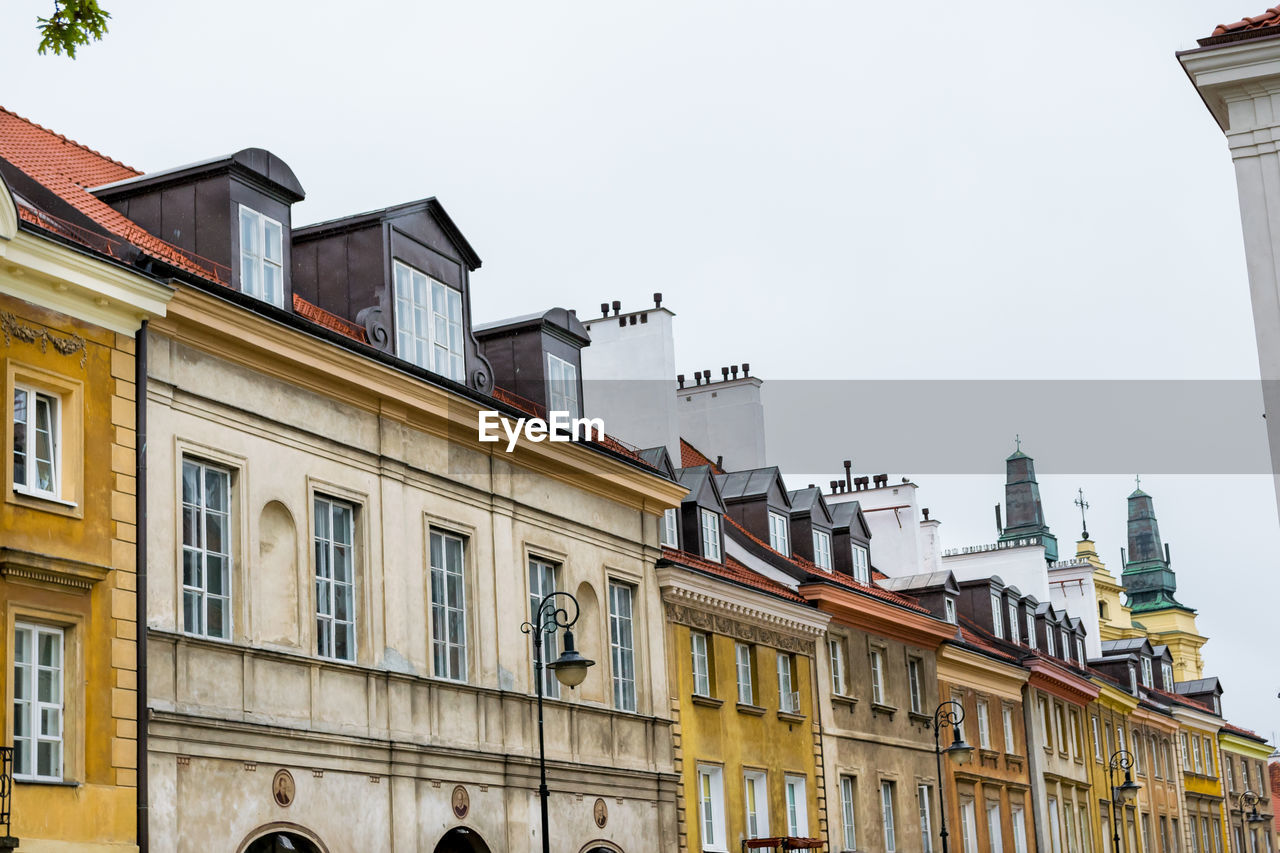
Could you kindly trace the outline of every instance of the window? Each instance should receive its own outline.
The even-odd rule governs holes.
[[[916,713],[923,713],[923,687],[921,677],[921,663],[919,659],[911,658],[908,661],[908,668],[911,710]]]
[[[461,292],[429,277],[424,273],[397,260],[394,265],[395,321],[398,356],[418,366],[459,382],[465,379],[462,319],[462,297]]]
[[[1051,734],[1052,724],[1050,710],[1047,700],[1042,696],[1040,696],[1038,702],[1041,713],[1041,732],[1042,744],[1047,751],[1053,749],[1052,732]]]
[[[1198,853],[1209,853],[1207,846],[1207,834],[1205,838],[1205,845],[1201,846],[1199,830],[1199,818],[1195,815],[1190,815],[1190,826],[1191,848]]]
[[[1115,728],[1117,749],[1122,751],[1126,750],[1126,741],[1123,729],[1117,724]]]
[[[1202,848],[1203,853],[1211,853],[1210,840],[1210,821],[1208,817],[1202,817],[1200,821],[1201,829],[1201,834]]]
[[[753,673],[752,668],[752,648],[747,644],[739,642],[735,647],[736,673],[737,683],[738,703],[746,705],[754,705]]]
[[[710,679],[710,661],[708,651],[708,635],[698,632],[691,633],[693,685],[694,695],[707,697],[711,696]]]
[[[15,778],[45,781],[61,781],[63,776],[64,658],[64,632],[60,629],[46,626],[17,623],[15,627],[14,647],[13,772]]]
[[[433,530],[430,534],[430,559],[432,614],[432,641],[434,674],[439,677],[465,682],[467,676],[465,593],[463,570],[464,541],[456,536]]]
[[[1050,625],[1046,624],[1046,630],[1045,634],[1046,644],[1046,650],[1049,655],[1056,656],[1055,643],[1053,630]]]
[[[1016,601],[1011,600],[1008,605],[1008,620],[1010,632],[1010,640],[1015,644],[1021,642],[1018,618],[1018,607]]]
[[[1128,666],[1128,670],[1130,691],[1136,694],[1138,687],[1138,681],[1137,672],[1133,664],[1131,662]]]
[[[896,836],[894,816],[894,783],[886,781],[881,781],[881,792],[882,816],[885,850],[889,853],[896,853]]]
[[[956,608],[954,599],[948,596],[944,598],[944,605],[945,621],[952,624],[956,624],[957,620]]]
[[[1061,652],[1063,659],[1069,659],[1072,652],[1072,646],[1070,640],[1070,636],[1064,627],[1061,631],[1061,644],[1062,652]]]
[[[989,847],[993,851],[1003,851],[1002,830],[1000,807],[998,803],[988,802],[986,809]]]
[[[861,545],[855,544],[852,546],[853,558],[853,576],[855,580],[865,584],[870,584],[869,557],[868,549]]]
[[[674,508],[665,509],[660,526],[660,545],[667,546],[673,548],[679,548],[678,533],[678,509]]]
[[[976,825],[975,806],[973,800],[966,800],[961,802],[960,811],[962,848],[964,853],[978,853],[976,833]]]
[[[843,840],[845,850],[857,850],[855,812],[855,780],[849,776],[841,776],[840,782]]]
[[[829,533],[821,531],[813,531],[814,564],[820,568],[830,571],[832,567],[831,558],[831,541]]]
[[[1193,768],[1191,762],[1188,743],[1188,735],[1184,732],[1180,734],[1180,739],[1183,767],[1184,765],[1184,772],[1191,772]]]
[[[538,621],[538,609],[546,596],[556,591],[558,568],[555,564],[532,557],[529,562],[529,590],[532,619]],[[555,660],[558,656],[558,638],[556,630],[544,634],[542,652],[544,664],[541,675],[542,685],[545,697],[556,698],[560,696],[559,682],[544,663]]]
[[[1057,743],[1058,750],[1064,754],[1069,752],[1069,746],[1065,736],[1066,728],[1064,707],[1060,704],[1055,702],[1055,736]]]
[[[789,535],[789,522],[785,515],[773,512],[768,512],[770,547],[782,554],[790,556]]]
[[[995,636],[1003,638],[1004,634],[1002,612],[1002,604],[1001,595],[997,592],[991,592],[991,602],[993,626],[993,632]]]
[[[843,649],[842,640],[833,638],[828,641],[832,681],[832,693],[841,696],[846,695],[846,685]]]
[[[1077,659],[1079,664],[1082,668],[1087,666],[1086,655],[1083,640],[1077,637],[1076,642]]]
[[[871,660],[872,702],[876,704],[884,704],[883,677],[883,653],[879,650],[872,650],[870,660]]]
[[[792,655],[779,652],[777,656],[777,671],[780,700],[779,708],[782,712],[798,714],[800,710],[799,692],[793,689],[795,661]]]
[[[1133,769],[1136,774],[1141,775],[1146,775],[1142,754],[1143,739],[1139,733],[1135,730],[1130,732],[1131,751],[1133,755]]]
[[[1013,710],[1011,706],[1006,705],[1002,707],[1002,718],[1004,742],[1004,749],[1007,754],[1017,754],[1013,720]]]
[[[1162,662],[1161,667],[1163,683],[1162,688],[1170,692],[1173,688],[1174,682],[1172,665],[1167,662]]]
[[[720,523],[719,514],[707,509],[700,510],[703,557],[717,562],[721,560]]]
[[[1151,819],[1148,813],[1141,814],[1141,829],[1143,845],[1144,849],[1150,851],[1154,850],[1152,834]]]
[[[1212,776],[1216,775],[1214,767],[1214,755],[1211,740],[1207,737],[1203,737],[1203,744],[1204,769],[1205,775]]]
[[[1105,844],[1114,846],[1109,815],[1105,810],[1107,807],[1105,801],[1101,807],[1103,810],[1100,815],[1100,827],[1102,839]]]
[[[1193,765],[1195,772],[1199,774],[1203,772],[1203,768],[1201,756],[1200,743],[1199,739],[1193,736],[1191,739],[1193,754]]]
[[[1093,748],[1095,760],[1100,762],[1103,758],[1101,748],[1101,743],[1099,731],[1099,721],[1097,716],[1091,715],[1090,719],[1091,723]]]
[[[962,710],[964,706],[964,696],[962,692],[957,690],[953,690],[950,695],[950,701],[954,703]],[[955,726],[956,731],[958,731],[961,740],[967,742],[965,731],[965,720],[961,719]]]
[[[1174,853],[1180,853],[1181,849],[1181,837],[1178,818],[1171,818],[1173,846]]]
[[[1015,853],[1027,853],[1026,838],[1026,830],[1025,815],[1023,807],[1019,805],[1015,805],[1011,807],[1011,821]]]
[[[283,230],[280,223],[244,205],[239,206],[241,282],[241,291],[278,307],[284,307],[283,276]]]
[[[976,703],[979,740],[979,746],[983,749],[990,749],[991,745],[988,706],[987,701],[979,699]]]
[[[19,492],[55,499],[60,497],[61,431],[60,422],[61,398],[55,395],[16,385],[14,391],[13,451],[14,490]]]
[[[1158,779],[1162,778],[1159,749],[1156,737],[1153,735],[1148,737],[1148,753],[1152,774]]]
[[[547,357],[548,412],[566,412],[572,418],[580,417],[581,413],[578,390],[578,371],[576,365],[548,352]]]
[[[698,767],[699,800],[700,804],[701,849],[705,851],[727,851],[723,800],[723,777],[720,768]]]
[[[1152,666],[1150,658],[1143,656],[1141,660],[1142,684],[1148,688],[1153,688],[1153,675]]]
[[[749,771],[744,774],[745,807],[746,815],[746,838],[767,838],[769,833],[767,788],[765,773]]]
[[[785,781],[785,791],[788,827],[788,835],[792,837],[806,837],[808,832],[807,820],[808,814],[805,779],[797,776],[786,776]]]
[[[1062,841],[1060,817],[1058,803],[1055,797],[1050,796],[1048,799],[1048,811],[1051,848],[1052,853],[1062,853]]]
[[[1079,834],[1082,851],[1093,851],[1091,835],[1091,824],[1088,807],[1085,805],[1080,805],[1078,814],[1079,818]],[[1154,851],[1149,851],[1149,853],[1154,853]]]
[[[1065,826],[1066,846],[1068,853],[1077,853],[1076,840],[1076,823],[1073,810],[1070,803],[1064,801],[1062,818]]]
[[[231,629],[230,594],[231,567],[230,544],[230,472],[201,462],[184,459],[182,467],[183,535],[183,610],[184,630],[189,634],[229,640]]]
[[[609,582],[610,619],[610,634],[614,704],[620,710],[634,712],[636,708],[635,662],[633,632],[633,588],[627,584],[616,582]]]
[[[353,555],[353,507],[348,503],[318,496],[314,500],[315,602],[317,641],[317,654],[322,657],[352,662],[355,658],[355,607]],[[434,597],[434,577],[433,573],[433,618],[435,618]]]
[[[1078,711],[1071,709],[1069,717],[1072,752],[1074,758],[1080,759],[1084,759],[1084,748],[1080,726],[1080,719]]]
[[[1035,619],[1034,610],[1031,605],[1027,605],[1026,612],[1026,624],[1027,630],[1028,646],[1033,649],[1037,648],[1037,640]]]
[[[917,793],[919,820],[922,843],[921,849],[923,853],[933,853],[933,843],[931,823],[931,788],[926,785],[917,785]]]

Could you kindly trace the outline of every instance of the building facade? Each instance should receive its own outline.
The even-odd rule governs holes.
[[[1272,789],[1268,768],[1268,760],[1274,749],[1255,733],[1225,722],[1219,733],[1219,748],[1225,805],[1228,817],[1230,848],[1238,853],[1273,853],[1275,848],[1274,829],[1275,810]]]

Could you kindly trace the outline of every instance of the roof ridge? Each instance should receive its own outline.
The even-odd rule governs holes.
[[[74,146],[101,159],[127,170],[134,172],[137,177],[146,173],[133,167],[55,131],[27,118],[0,104],[0,111],[63,142]]]

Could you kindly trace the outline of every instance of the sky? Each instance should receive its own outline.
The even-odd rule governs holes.
[[[781,380],[1257,380],[1258,370],[1234,179],[1225,141],[1173,55],[1222,23],[1263,12],[1263,0],[1081,0],[1067,5],[1017,2],[758,2],[537,3],[239,2],[196,4],[101,0],[112,16],[106,41],[83,48],[77,60],[37,55],[35,22],[52,0],[13,0],[0,12],[0,105],[140,169],[158,170],[256,145],[289,162],[309,196],[293,210],[295,226],[433,195],[439,198],[485,262],[472,279],[474,315],[484,321],[562,305],[589,317],[606,300],[638,309],[660,291],[677,315],[677,358],[684,372],[746,362],[769,383]],[[1017,433],[1039,465],[1048,521],[1065,544],[1077,535],[1076,488],[1091,502],[1090,529],[1113,569],[1124,541],[1124,502],[1137,472],[1154,498],[1184,602],[1199,609],[1208,671],[1223,678],[1229,718],[1266,735],[1280,729],[1272,623],[1280,595],[1280,531],[1271,481],[1255,472],[1147,461],[1147,473],[1114,458],[1175,419],[1157,405],[1136,413],[1101,465],[1054,462],[1063,434],[1037,437],[1016,413],[989,428],[990,465],[932,472],[892,459],[920,485],[950,547],[990,541],[1004,460]],[[1065,381],[1049,407],[1064,425],[1091,421],[1090,394]],[[794,475],[792,486],[836,477],[840,458],[879,459],[865,444],[833,450],[829,473]],[[1261,420],[1235,425],[1231,444],[1262,443]],[[954,413],[938,412],[936,434],[945,442]]]

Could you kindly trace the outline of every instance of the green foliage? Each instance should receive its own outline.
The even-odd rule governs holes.
[[[49,18],[38,18],[38,24],[43,36],[37,51],[42,55],[51,49],[55,55],[65,54],[70,58],[75,59],[77,46],[89,44],[91,40],[100,40],[107,31],[106,21],[111,15],[102,9],[96,0],[55,0],[53,15]]]

